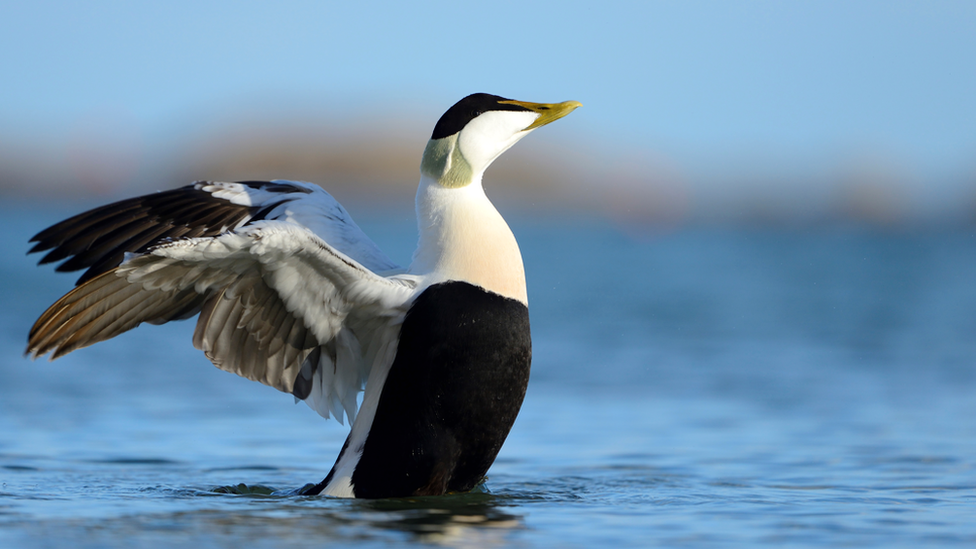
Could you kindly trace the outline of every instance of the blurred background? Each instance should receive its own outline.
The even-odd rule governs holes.
[[[399,2],[91,2],[4,2],[0,8],[0,343],[0,545],[37,547],[53,535],[69,547],[129,547],[163,539],[182,546],[306,546],[323,535],[353,542],[438,533],[458,537],[460,546],[486,546],[477,536],[494,531],[501,546],[645,547],[654,540],[669,546],[974,546],[972,502],[976,500],[976,75],[976,2],[952,1]],[[475,510],[494,530],[434,508],[426,518],[330,500],[211,497],[210,486],[262,483],[288,489],[322,478],[348,431],[275,391],[218,370],[190,345],[192,322],[145,327],[50,363],[22,358],[28,327],[74,280],[25,256],[30,235],[89,206],[200,180],[300,179],[319,183],[339,199],[392,260],[407,265],[416,240],[413,203],[422,152],[437,119],[454,102],[475,91],[535,102],[580,101],[585,106],[521,142],[487,170],[485,189],[514,229],[525,258],[533,325],[533,378],[516,427],[491,470],[486,510]]]
[[[778,224],[862,223],[880,225],[971,223],[976,207],[976,77],[971,54],[976,50],[976,10],[970,2],[579,2],[441,2],[362,4],[346,2],[171,2],[156,5],[118,1],[5,3],[0,9],[0,192],[8,199],[100,199],[178,186],[199,179],[291,178],[319,182],[345,202],[383,202],[410,215],[420,153],[438,116],[458,99],[477,90],[540,103],[579,99],[585,108],[512,151],[489,172],[488,191],[497,201],[530,210],[570,212],[612,219],[638,231],[699,224]]]

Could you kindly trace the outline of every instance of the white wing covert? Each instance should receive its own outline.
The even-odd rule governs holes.
[[[361,230],[341,204],[319,186],[309,183],[280,180],[275,180],[259,186],[253,186],[253,182],[234,183],[218,182],[197,183],[201,189],[215,197],[236,205],[252,208],[269,208],[263,216],[264,219],[285,221],[307,228],[337,250],[353,259],[369,270],[378,273],[400,269]],[[276,188],[288,188],[297,189],[287,194],[284,201],[281,192],[270,192]]]

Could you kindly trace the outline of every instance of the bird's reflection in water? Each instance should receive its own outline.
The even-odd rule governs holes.
[[[403,531],[429,542],[442,542],[446,543],[479,541],[479,545],[487,545],[493,540],[503,544],[506,530],[522,528],[524,524],[521,516],[509,512],[503,500],[488,493],[468,493],[418,498],[362,501],[358,504],[363,508],[377,513],[376,526]]]
[[[228,507],[216,513],[197,513],[193,522],[203,520],[219,530],[233,523],[238,535],[245,537],[259,536],[332,540],[367,539],[401,539],[404,533],[410,539],[442,545],[489,546],[506,544],[511,531],[524,528],[523,516],[509,512],[517,504],[509,498],[493,495],[482,486],[469,493],[394,499],[358,500],[287,495],[259,485],[239,485],[215,488],[199,495],[230,494],[230,507],[237,507],[236,503],[245,504],[246,508],[233,512]]]

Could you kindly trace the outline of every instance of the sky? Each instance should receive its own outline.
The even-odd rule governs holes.
[[[64,142],[81,132],[103,133],[153,149],[202,127],[228,121],[243,112],[290,117],[312,112],[350,121],[396,116],[432,122],[449,106],[468,93],[483,91],[532,102],[581,101],[585,106],[561,123],[560,133],[600,151],[653,156],[705,177],[739,163],[811,165],[852,156],[871,157],[928,182],[976,172],[976,2],[911,2],[901,1],[591,2],[575,1],[355,3],[351,2],[96,2],[7,2],[0,6],[0,144]]]

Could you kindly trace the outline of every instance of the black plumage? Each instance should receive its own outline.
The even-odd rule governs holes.
[[[455,281],[433,285],[420,294],[409,310],[401,328],[399,344],[352,481],[354,494],[361,498],[420,496],[469,491],[481,482],[514,424],[528,385],[531,359],[531,341],[528,308],[522,303],[464,282]],[[332,473],[320,484],[306,488],[305,494],[317,494],[332,480]],[[336,463],[348,449],[348,440]]]

